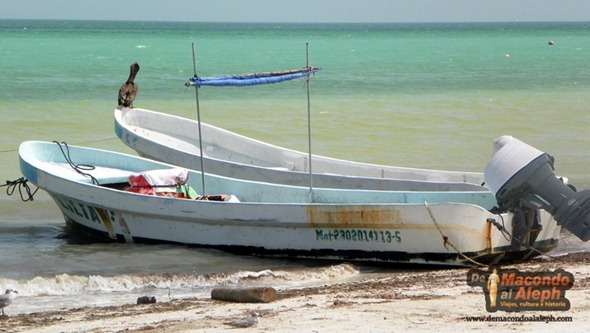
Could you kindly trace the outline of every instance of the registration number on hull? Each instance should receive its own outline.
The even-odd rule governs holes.
[[[390,243],[396,242],[401,244],[401,235],[400,231],[381,230],[361,229],[315,229],[316,239],[318,241],[342,241],[365,242]]]

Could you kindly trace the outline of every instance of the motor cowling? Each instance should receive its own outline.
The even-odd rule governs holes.
[[[567,185],[554,174],[554,161],[551,156],[511,136],[502,136],[494,141],[494,152],[492,158],[485,168],[484,175],[485,184],[495,196],[501,210],[510,210],[517,206],[520,200],[526,200],[541,207],[553,215],[558,224],[565,228],[584,241],[590,240],[590,190],[577,191],[571,186]]]

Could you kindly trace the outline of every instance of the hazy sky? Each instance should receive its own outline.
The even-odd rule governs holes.
[[[432,22],[513,21],[590,21],[590,0],[584,0],[207,0],[101,0],[97,1],[83,0],[0,0],[0,19],[70,19],[93,20],[146,20],[191,21],[252,22]]]

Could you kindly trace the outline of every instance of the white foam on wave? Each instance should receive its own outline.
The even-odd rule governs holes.
[[[360,273],[354,266],[347,264],[339,264],[330,266],[284,270],[240,271],[227,273],[215,273],[202,275],[163,273],[165,274],[125,274],[113,276],[92,275],[86,276],[62,274],[51,277],[37,277],[28,280],[0,279],[0,286],[9,287],[18,291],[20,300],[15,302],[11,307],[11,312],[26,313],[94,305],[113,305],[135,301],[140,295],[151,295],[163,300],[174,298],[199,297],[206,297],[211,289],[217,286],[228,285],[263,285],[272,286],[278,289],[295,288],[310,285],[336,283],[353,278]]]
[[[242,271],[226,275],[220,274],[215,274],[210,277],[211,281],[215,281],[217,285],[226,284],[239,284],[243,283],[260,284],[273,284],[279,286],[298,286],[319,283],[327,283],[349,279],[359,274],[359,272],[354,266],[347,264],[341,264],[323,267],[299,269],[293,270],[265,270],[256,272],[248,271]]]

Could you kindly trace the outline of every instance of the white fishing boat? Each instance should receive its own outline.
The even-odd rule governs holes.
[[[206,172],[243,179],[299,186],[309,186],[311,181],[314,187],[380,190],[415,191],[489,191],[482,184],[484,174],[473,172],[461,172],[410,168],[370,164],[313,155],[311,160],[313,173],[310,180],[309,167],[309,154],[277,146],[228,131],[202,122],[200,132],[198,121],[139,108],[117,108],[114,112],[116,134],[124,144],[135,150],[139,155],[194,170],[201,170],[201,161]],[[202,137],[200,142],[199,131]]]
[[[196,245],[217,248],[237,253],[324,259],[463,265],[525,259],[551,250],[557,245],[561,228],[547,211],[525,204],[513,212],[497,212],[493,210],[498,204],[490,191],[381,191],[298,187],[236,179],[180,169],[172,165],[126,154],[46,142],[26,141],[19,146],[20,169],[25,178],[50,194],[64,216],[67,225],[108,240],[127,242],[154,241]],[[201,194],[206,182],[207,194],[224,194],[225,201],[198,200],[186,186]],[[169,174],[162,184],[162,173]],[[142,186],[138,179],[149,182]]]

